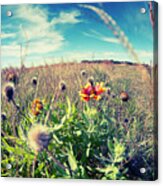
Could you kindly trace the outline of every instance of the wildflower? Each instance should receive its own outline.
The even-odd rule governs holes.
[[[85,87],[79,92],[79,94],[81,97],[83,101],[89,101],[93,96],[94,98],[94,87],[89,83],[87,83]]]
[[[86,76],[86,70],[82,70],[81,72],[81,76],[84,76],[82,77]]]
[[[51,139],[51,135],[50,135],[47,127],[42,125],[35,125],[37,126],[33,126],[29,131],[28,136],[28,140],[30,148],[34,150],[36,153],[42,150],[47,148]]]
[[[129,96],[127,92],[123,91],[120,93],[120,99],[121,97],[122,101],[127,102],[129,98]]]
[[[35,87],[37,84],[37,77],[33,77],[32,79],[32,83]]]
[[[1,120],[4,121],[8,118],[7,117],[5,112],[4,112],[2,113],[1,114]]]
[[[6,80],[15,84],[19,83],[18,82],[18,75],[14,72],[8,72],[6,75]]]
[[[33,115],[38,116],[41,112],[43,109],[43,101],[40,100],[40,99],[36,99],[32,102],[32,106],[31,111]]]
[[[3,93],[9,103],[12,99],[13,100],[15,89],[14,84],[10,82],[6,83],[6,85],[4,87]]]
[[[92,76],[90,77],[89,77],[87,81],[89,82],[87,83],[90,83],[93,87],[94,83],[94,77]]]
[[[102,97],[100,96],[104,91],[105,93],[106,88],[104,87],[103,86],[104,83],[102,81],[101,83],[97,83],[95,87],[94,88],[94,99],[96,100],[98,100]]]
[[[66,89],[66,83],[63,81],[62,80],[59,84],[59,88],[61,91],[65,91]]]
[[[90,83],[87,83],[86,85],[79,93],[82,99],[82,100],[87,101],[88,101],[92,98],[96,100],[98,100],[102,97],[100,95],[107,89],[103,87],[103,83],[97,83],[96,86],[94,86]]]

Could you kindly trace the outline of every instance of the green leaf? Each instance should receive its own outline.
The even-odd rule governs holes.
[[[67,96],[66,98],[67,102],[67,117],[69,118],[71,114],[72,109],[70,100]]]
[[[86,157],[89,157],[90,151],[90,149],[91,143],[88,143],[86,153]]]
[[[70,150],[68,152],[68,161],[72,170],[75,171],[77,168],[77,162],[72,149],[72,145],[70,145]]]
[[[21,140],[22,139],[24,141],[26,141],[26,138],[23,130],[20,124],[18,127],[18,134]]]

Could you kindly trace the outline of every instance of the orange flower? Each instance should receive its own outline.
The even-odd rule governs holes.
[[[98,100],[102,97],[100,95],[105,92],[106,88],[104,87],[103,86],[104,83],[102,82],[100,83],[96,83],[96,86],[94,88],[94,95],[95,93],[94,98],[96,100]]]
[[[82,99],[82,100],[87,101],[88,101],[92,98],[98,101],[101,97],[100,95],[104,92],[105,92],[106,88],[104,86],[103,88],[103,83],[96,83],[96,86],[91,85],[91,83],[87,83],[87,85],[80,91],[80,95]]]
[[[33,115],[38,116],[41,112],[43,109],[43,103],[40,99],[36,99],[32,102],[32,106],[31,111]]]
[[[87,83],[85,87],[79,92],[79,96],[80,95],[82,100],[88,102],[93,96],[94,98],[94,87],[89,83]]]

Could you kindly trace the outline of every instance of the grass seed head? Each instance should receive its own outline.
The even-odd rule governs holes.
[[[47,127],[42,125],[35,125],[37,126],[33,126],[29,131],[28,136],[28,140],[30,148],[34,150],[36,153],[42,150],[47,148],[50,142],[51,138],[51,136],[49,132]]]

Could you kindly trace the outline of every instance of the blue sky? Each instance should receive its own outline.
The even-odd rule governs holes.
[[[134,61],[133,57],[114,35],[112,31],[106,26],[98,15],[92,10],[80,6],[81,4],[46,4],[42,5],[12,5],[2,6],[1,12],[2,18],[1,39],[1,55],[2,67],[15,66],[20,66],[20,47],[22,44],[22,56],[26,66],[35,66],[39,65],[57,63],[62,61],[66,62],[70,62],[74,61],[79,62],[85,59],[108,59]],[[153,33],[149,18],[148,6],[148,2],[133,2],[131,3],[88,3],[88,4],[102,9],[110,15],[115,21],[128,38],[139,58],[142,63],[149,63],[153,58]],[[140,11],[142,7],[146,8],[146,13],[141,15]],[[9,9],[12,13],[12,17],[8,17],[6,13]]]

